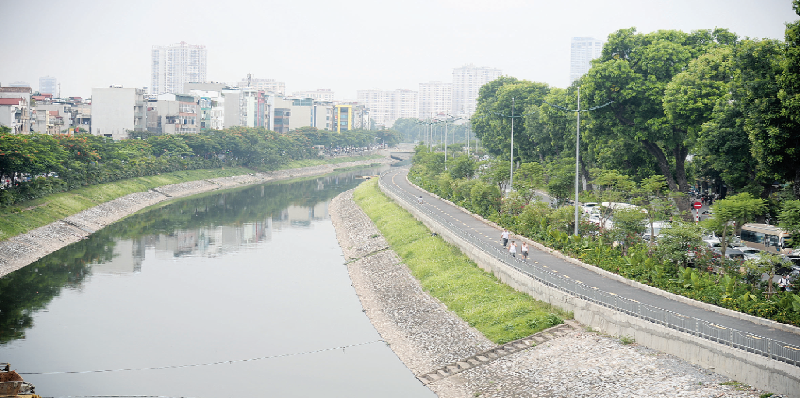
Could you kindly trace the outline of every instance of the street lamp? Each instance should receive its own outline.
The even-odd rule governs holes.
[[[514,149],[514,118],[518,118],[529,115],[527,114],[519,115],[515,115],[515,99],[516,98],[512,97],[512,111],[510,116],[495,112],[492,112],[503,117],[507,117],[511,119],[511,142],[510,149],[511,153],[510,160],[510,174],[509,189],[512,189],[513,185],[513,181]]]
[[[577,110],[570,110],[563,107],[551,104],[543,100],[543,102],[553,107],[569,112],[576,112],[577,116],[576,133],[576,150],[575,183],[575,199],[574,203],[575,209],[575,219],[574,234],[576,237],[579,233],[579,213],[578,209],[579,181],[579,164],[580,154],[579,150],[580,144],[580,112],[586,112],[598,109],[609,105],[615,101],[608,102],[600,106],[593,107],[585,110],[580,110],[580,87],[578,87],[577,98]]]

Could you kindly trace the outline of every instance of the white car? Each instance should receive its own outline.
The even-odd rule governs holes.
[[[737,247],[737,249],[743,253],[746,261],[747,260],[754,259],[758,259],[763,251],[759,249],[747,247]]]

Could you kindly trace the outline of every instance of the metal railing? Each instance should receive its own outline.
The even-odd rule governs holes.
[[[382,187],[390,191],[407,203],[462,239],[484,251],[503,263],[545,285],[567,293],[573,296],[653,323],[732,347],[798,366],[800,366],[800,346],[794,345],[719,325],[703,320],[625,298],[610,292],[606,292],[533,265],[511,256],[496,245],[490,244],[458,227],[423,204],[418,204],[418,198],[392,184],[385,184],[382,177],[391,171],[382,172],[379,182]],[[527,270],[520,266],[525,265]]]

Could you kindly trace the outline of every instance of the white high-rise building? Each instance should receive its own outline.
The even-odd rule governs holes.
[[[576,80],[591,69],[591,60],[600,57],[601,55],[604,42],[600,40],[596,40],[591,37],[572,37],[571,42],[570,79],[570,85]]]
[[[319,101],[334,101],[334,92],[329,89],[318,89],[314,91],[305,91],[293,92],[291,96],[297,98],[310,98]]]
[[[47,76],[45,77],[39,77],[39,94],[51,94],[54,98],[59,94],[57,88],[57,79],[54,77]]]
[[[370,117],[377,125],[381,125],[387,128],[391,127],[396,120],[400,118],[413,118],[417,117],[418,93],[414,90],[398,89],[393,91],[371,90],[357,90],[357,101],[368,109]]]
[[[445,83],[436,81],[425,83],[419,83],[419,90],[418,119],[424,119],[429,118],[434,115],[442,113],[446,114],[452,112],[452,83]]]
[[[151,80],[150,93],[155,95],[168,93],[177,94],[182,94],[184,90],[184,84],[195,82],[201,83],[206,82],[207,60],[207,53],[204,45],[193,45],[183,42],[167,46],[153,46],[151,53]]]
[[[267,92],[268,93],[272,93],[279,96],[285,96],[285,82],[276,81],[275,79],[255,78],[250,74],[238,83],[238,87],[243,88],[247,87]]]
[[[500,69],[484,67],[477,67],[472,64],[468,64],[460,68],[453,68],[452,99],[452,107],[451,114],[455,116],[470,116],[475,112],[479,90],[483,85],[500,77],[502,73]]]

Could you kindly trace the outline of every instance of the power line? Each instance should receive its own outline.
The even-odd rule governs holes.
[[[78,371],[39,372],[17,372],[21,375],[45,375],[68,374],[78,374],[101,373],[127,371],[156,370],[172,369],[229,364],[287,357],[312,354],[348,348],[372,344],[385,341],[381,339],[372,341],[342,346],[303,352],[260,357],[245,359],[221,361],[207,363],[179,365],[172,365],[157,367],[135,368],[109,369],[98,370]]]

